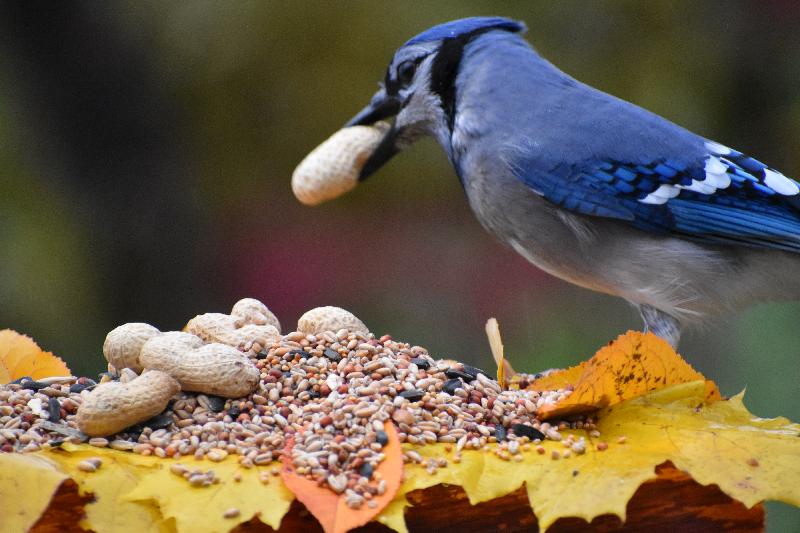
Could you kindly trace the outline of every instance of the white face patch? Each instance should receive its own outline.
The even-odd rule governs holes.
[[[793,196],[800,193],[800,187],[797,182],[776,171],[766,168],[768,169],[764,169],[764,183],[769,187],[779,194],[787,196]]]

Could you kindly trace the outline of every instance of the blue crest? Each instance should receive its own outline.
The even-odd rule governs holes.
[[[406,42],[404,46],[430,41],[434,41],[449,38],[453,38],[479,30],[499,29],[517,33],[521,33],[525,32],[527,28],[523,23],[502,17],[470,17],[441,24],[433,27],[419,34]]]

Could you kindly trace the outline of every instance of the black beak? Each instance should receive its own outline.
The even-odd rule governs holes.
[[[364,108],[347,123],[345,127],[360,125],[371,125],[378,121],[395,116],[401,110],[401,102],[397,97],[387,95],[384,89],[380,89],[373,97],[369,105]],[[381,142],[366,162],[359,176],[359,181],[363,181],[375,172],[400,151],[396,143],[400,131],[392,124]]]
[[[344,125],[347,127],[358,125],[370,125],[380,120],[395,116],[400,110],[401,106],[400,101],[397,97],[387,95],[384,89],[380,89],[372,98],[369,105],[363,109],[349,121]]]

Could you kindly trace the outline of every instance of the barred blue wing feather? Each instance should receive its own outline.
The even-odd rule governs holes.
[[[677,158],[658,158],[645,163],[602,160],[575,165],[563,165],[544,171],[535,165],[524,162],[513,165],[515,173],[520,180],[551,202],[570,211],[586,215],[619,219],[641,229],[655,233],[669,233],[711,244],[735,244],[800,252],[800,184],[743,153],[707,141],[708,154],[703,159],[688,161]]]

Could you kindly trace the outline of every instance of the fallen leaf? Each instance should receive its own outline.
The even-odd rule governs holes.
[[[459,464],[452,460],[452,445],[402,445],[426,458],[448,459],[449,466],[430,474],[423,465],[400,463],[400,453],[387,451],[387,458],[382,475],[398,484],[403,470],[405,479],[399,489],[393,482],[377,509],[365,512],[339,508],[339,498],[309,480],[310,487],[270,476],[268,486],[259,481],[260,474],[270,471],[276,465],[243,469],[233,455],[219,463],[164,459],[80,444],[25,454],[0,454],[0,512],[10,517],[2,502],[14,502],[14,512],[23,511],[13,524],[29,525],[38,519],[58,484],[67,476],[77,482],[83,494],[93,494],[95,499],[86,505],[86,518],[81,525],[100,533],[129,531],[156,532],[227,531],[255,516],[277,530],[293,498],[291,488],[312,511],[317,500],[328,498],[328,531],[343,531],[374,519],[398,531],[405,531],[404,513],[409,492],[442,483],[462,486],[472,504],[489,501],[525,487],[542,531],[561,517],[574,516],[589,521],[602,514],[614,514],[624,519],[628,501],[642,483],[656,477],[656,467],[669,461],[702,484],[717,484],[723,492],[749,506],[769,498],[800,506],[800,485],[787,480],[800,479],[800,426],[785,419],[760,419],[747,412],[741,395],[706,405],[706,382],[702,380],[677,385],[616,404],[597,413],[599,440],[583,430],[564,431],[586,439],[586,453],[553,461],[551,452],[564,453],[563,443],[548,441],[542,443],[545,453],[524,452],[520,462],[508,461],[481,450],[463,451]],[[192,488],[185,479],[170,472],[170,466],[178,462],[203,470],[214,469],[221,483],[205,488]],[[77,462],[96,456],[104,461],[100,469],[90,474],[77,470]],[[231,506],[240,509],[240,516],[226,520],[222,513]],[[400,448],[392,427],[386,426],[392,434],[389,446]],[[600,440],[609,443],[604,452],[597,449]],[[25,478],[31,478],[37,489],[29,487]],[[20,501],[14,494],[32,495]],[[386,505],[376,518],[371,514]],[[338,501],[331,507],[331,495]]]
[[[409,504],[408,492],[443,483],[462,486],[471,504],[490,501],[523,488],[542,531],[564,516],[588,520],[609,513],[624,519],[628,502],[642,484],[657,477],[656,467],[670,462],[702,484],[715,484],[728,495],[750,507],[769,498],[800,506],[800,484],[791,481],[800,478],[800,426],[783,418],[760,419],[747,412],[741,394],[726,400],[708,401],[719,397],[716,387],[693,370],[658,339],[631,332],[599,352],[581,371],[576,381],[576,394],[590,377],[602,385],[636,370],[643,379],[625,379],[635,392],[652,387],[660,388],[626,400],[617,390],[584,388],[585,397],[607,404],[595,414],[599,438],[584,429],[561,431],[585,442],[583,454],[575,450],[566,459],[564,442],[543,441],[541,455],[532,449],[520,453],[518,462],[504,459],[488,450],[464,450],[456,462],[452,444],[401,445],[391,421],[384,424],[390,440],[385,448],[386,458],[377,469],[389,485],[375,508],[349,509],[339,495],[289,471],[291,464],[287,459],[282,477],[267,476],[267,485],[260,478],[279,464],[244,469],[233,455],[220,462],[165,459],[109,449],[65,443],[59,448],[29,453],[0,453],[0,513],[6,526],[23,532],[38,520],[61,483],[68,477],[76,482],[82,495],[93,495],[80,526],[102,533],[228,531],[255,517],[277,530],[295,495],[320,522],[327,533],[341,533],[375,519],[401,533],[406,530],[404,513]],[[199,489],[169,469],[177,462],[205,471],[213,469],[220,483]],[[446,460],[449,465],[431,474],[424,463],[403,465],[402,450],[414,450],[426,459]],[[76,464],[90,457],[100,457],[103,466],[93,473],[79,471]],[[225,519],[225,511],[235,506],[239,514]],[[693,377],[697,380],[669,386],[670,382]],[[566,370],[559,379],[578,374],[574,368]]]
[[[392,501],[401,483],[403,475],[403,463],[401,446],[393,423],[387,420],[383,425],[390,441],[384,446],[385,459],[378,465],[376,470],[388,484],[383,495],[373,497],[371,501],[378,502],[374,508],[370,508],[366,503],[359,509],[351,509],[346,505],[344,494],[337,494],[328,488],[319,486],[315,481],[295,473],[290,455],[285,453],[282,457],[283,464],[282,477],[285,484],[316,518],[326,533],[343,533],[367,523]],[[287,449],[291,449],[291,443],[287,443]]]
[[[278,477],[269,476],[265,485],[259,478],[278,466],[277,462],[262,467],[244,468],[235,456],[228,456],[224,461],[216,463],[206,461],[199,463],[190,458],[177,461],[159,461],[163,467],[143,480],[123,499],[138,503],[148,502],[160,511],[164,518],[174,520],[177,531],[193,532],[197,531],[225,533],[239,524],[255,517],[274,529],[278,529],[282,518],[295,498]],[[170,472],[169,467],[176,462],[181,462],[190,468],[198,468],[204,471],[213,470],[220,483],[207,487],[192,487],[186,479]],[[234,518],[225,518],[225,511],[235,507],[240,513]],[[240,481],[235,481],[237,475]]]
[[[58,470],[55,464],[46,458],[31,454],[14,454],[0,453],[0,514],[4,531],[28,531],[45,511],[62,482],[67,479],[68,475]]]
[[[584,361],[575,366],[555,371],[535,379],[525,388],[535,391],[546,391],[562,389],[575,385],[579,380],[585,369],[587,362]]]
[[[590,360],[580,365],[550,375],[530,385],[533,390],[545,390],[540,387],[572,383],[574,391],[556,404],[542,406],[537,414],[542,420],[589,412],[672,385],[706,379],[678,355],[667,342],[653,334],[629,331],[598,351]],[[719,391],[713,382],[708,382],[705,402],[720,399]]]
[[[294,498],[278,478],[273,478],[267,486],[260,481],[260,474],[275,468],[278,463],[246,469],[239,464],[234,455],[217,464],[209,461],[197,462],[192,458],[180,460],[164,459],[111,449],[65,443],[61,448],[33,454],[0,454],[0,458],[37,457],[42,456],[57,465],[60,470],[78,483],[81,494],[92,494],[95,500],[86,506],[86,517],[81,524],[84,528],[103,533],[151,532],[155,533],[203,531],[212,532],[226,532],[254,516],[276,530]],[[182,477],[171,473],[170,466],[179,462],[190,468],[198,468],[204,471],[213,470],[220,480],[219,484],[201,488],[193,487]],[[88,473],[78,470],[77,464],[90,457],[102,458],[103,465],[95,472]],[[241,512],[237,518],[224,518],[225,510],[235,506]],[[237,482],[233,479],[238,473],[242,481]]]
[[[430,475],[423,465],[406,464],[405,480],[393,502],[376,520],[401,533],[405,531],[403,513],[408,504],[405,498],[409,492],[443,483],[463,486],[471,504],[486,502],[510,493],[525,485],[540,530],[544,531],[559,518],[571,516],[590,520],[604,514],[615,514],[624,520],[628,502],[642,483],[657,477],[656,467],[669,460],[703,484],[717,483],[726,494],[751,506],[766,499],[773,499],[800,506],[800,484],[786,481],[800,477],[800,426],[782,418],[767,420],[754,417],[743,406],[741,396],[699,407],[707,396],[705,380],[674,386],[623,402],[598,413],[600,439],[592,439],[582,431],[565,432],[588,437],[585,454],[553,460],[550,453],[566,450],[560,442],[544,441],[545,454],[525,453],[521,462],[506,461],[483,451],[464,451],[460,461]],[[421,446],[406,445],[426,458],[441,458],[449,455],[444,444]],[[599,440],[610,443],[605,451],[597,450]],[[625,436],[625,444],[618,444],[616,439]]]
[[[0,330],[0,383],[7,383],[26,376],[36,379],[53,376],[70,376],[71,372],[64,362],[50,352],[45,352],[29,337],[8,329]]]

